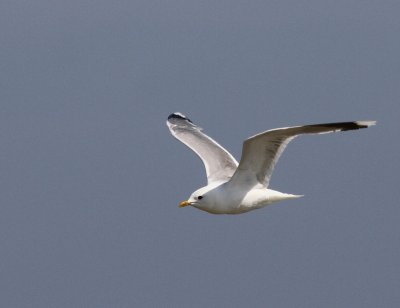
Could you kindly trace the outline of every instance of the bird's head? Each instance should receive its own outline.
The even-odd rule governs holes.
[[[180,202],[179,207],[193,206],[199,209],[205,210],[213,204],[213,200],[211,190],[214,189],[207,186],[199,189],[192,193],[188,200],[187,200]]]

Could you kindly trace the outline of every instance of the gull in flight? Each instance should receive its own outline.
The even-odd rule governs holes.
[[[318,124],[280,128],[270,130],[254,135],[243,142],[242,154],[239,164],[231,154],[214,140],[202,132],[202,130],[183,114],[177,112],[170,115],[167,120],[167,125],[172,135],[194,151],[204,163],[207,177],[207,185],[193,192],[187,201],[182,201],[178,207],[191,206],[213,214],[238,214],[261,208],[274,202],[301,197],[301,195],[286,194],[268,188],[270,179],[275,165],[288,143],[298,135],[307,134],[317,134],[360,129],[375,125],[376,121],[360,121]]]

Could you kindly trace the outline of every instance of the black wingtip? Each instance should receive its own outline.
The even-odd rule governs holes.
[[[359,129],[368,128],[368,127],[376,124],[376,122],[374,121],[355,121],[351,122],[344,122],[330,123],[324,124],[310,125],[313,126],[321,126],[328,127],[334,129],[336,129],[342,131],[355,130]]]
[[[343,126],[342,131],[353,130],[362,129],[367,128],[372,125],[376,125],[374,121],[353,121],[355,122],[351,122],[343,123]]]
[[[339,126],[341,131],[355,130],[369,127],[367,125],[363,125],[356,122],[356,121],[354,122],[346,122],[338,123],[338,127]],[[334,127],[334,125],[331,126]]]
[[[173,113],[168,116],[168,120],[173,119],[177,119],[186,120],[190,122],[190,123],[194,123],[191,120],[184,115],[178,112],[174,112],[176,113]]]

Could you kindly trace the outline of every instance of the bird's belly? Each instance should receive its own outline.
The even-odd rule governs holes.
[[[239,208],[242,212],[244,212],[264,207],[268,205],[280,201],[299,197],[301,196],[297,196],[283,193],[269,189],[263,188],[258,189],[254,189],[249,192],[242,201]]]
[[[253,189],[244,197],[240,204],[240,208],[244,210],[245,209],[250,210],[262,207],[267,205],[271,203],[271,201],[268,194],[268,190],[266,189]]]
[[[198,208],[200,209],[213,214],[239,214],[243,213],[264,207],[272,203],[288,199],[296,198],[300,196],[286,194],[276,191],[268,189],[264,187],[254,188],[246,193],[244,197],[239,195],[234,197],[234,194],[229,194],[230,198],[221,198],[214,206],[206,208]]]

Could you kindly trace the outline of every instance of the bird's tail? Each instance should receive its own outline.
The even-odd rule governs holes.
[[[290,194],[286,194],[287,198],[289,199],[293,199],[297,198],[304,197],[304,195],[298,195]]]

